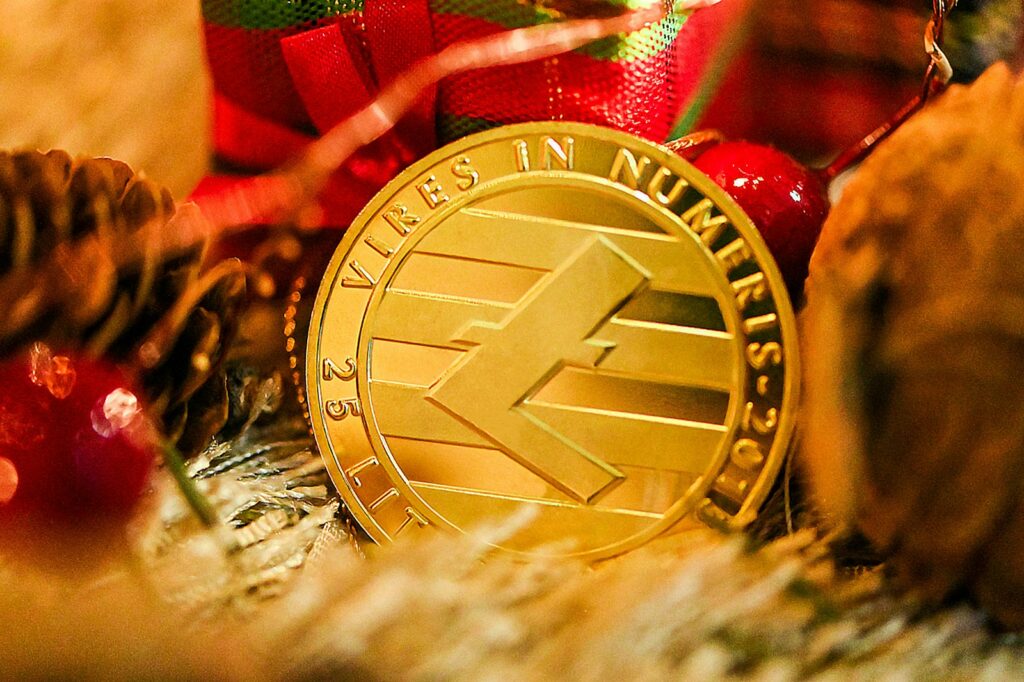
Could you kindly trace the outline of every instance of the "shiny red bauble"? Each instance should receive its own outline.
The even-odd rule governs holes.
[[[782,152],[771,147],[742,141],[707,145],[692,162],[729,194],[750,218],[763,237],[780,268],[791,296],[795,300],[799,299],[807,276],[809,260],[830,207],[826,185],[819,173],[804,166]]]
[[[155,457],[145,435],[145,421],[133,382],[116,366],[97,360],[56,355],[38,344],[29,355],[0,363],[0,552],[15,547],[16,553],[31,549],[64,553],[72,535],[80,535],[86,544],[103,542],[97,532],[122,529],[147,486]]]

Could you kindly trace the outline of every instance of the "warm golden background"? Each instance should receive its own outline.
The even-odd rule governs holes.
[[[182,0],[1,0],[0,11],[0,148],[65,148],[73,153],[115,157],[126,161],[183,197],[204,171],[208,145],[208,82],[204,71],[198,1]]]

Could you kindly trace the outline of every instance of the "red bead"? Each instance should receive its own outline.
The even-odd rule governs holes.
[[[12,461],[4,457],[0,457],[0,505],[6,504],[12,500],[19,484],[18,471]]]
[[[693,161],[694,165],[711,178],[729,194],[750,218],[761,234],[778,264],[793,300],[799,300],[807,276],[809,260],[830,207],[826,185],[817,174],[782,152],[767,146],[740,141],[722,143],[710,147]]]
[[[64,358],[37,351],[32,355],[0,363],[0,547],[6,538],[31,543],[52,541],[54,534],[73,533],[81,529],[94,532],[98,526],[123,526],[148,484],[155,457],[152,449],[142,437],[144,421],[132,382],[118,368],[105,362],[82,358]]]

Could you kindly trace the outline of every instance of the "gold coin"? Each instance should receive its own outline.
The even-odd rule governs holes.
[[[536,516],[498,546],[516,552],[555,551],[594,560],[629,550],[681,524],[743,525],[753,518],[775,479],[791,437],[798,376],[794,316],[776,265],[751,221],[713,182],[665,148],[623,133],[571,122],[508,126],[465,138],[426,157],[386,186],[356,219],[330,263],[315,303],[305,361],[314,435],[338,489],[358,523],[378,543],[439,528],[467,532],[530,506]]]

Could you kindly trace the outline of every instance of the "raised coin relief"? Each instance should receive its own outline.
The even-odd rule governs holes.
[[[577,124],[530,124],[495,130],[466,139],[427,158],[390,184],[349,230],[318,297],[310,341],[309,376],[323,409],[313,416],[313,429],[332,474],[354,517],[378,542],[431,527],[470,532],[478,525],[507,518],[525,505],[535,509],[535,520],[500,546],[525,553],[555,543],[568,553],[597,559],[625,551],[675,528],[702,523],[738,525],[749,521],[766,495],[788,447],[795,404],[795,322],[780,278],[752,224],[723,194],[689,165],[653,145],[614,132]]]

